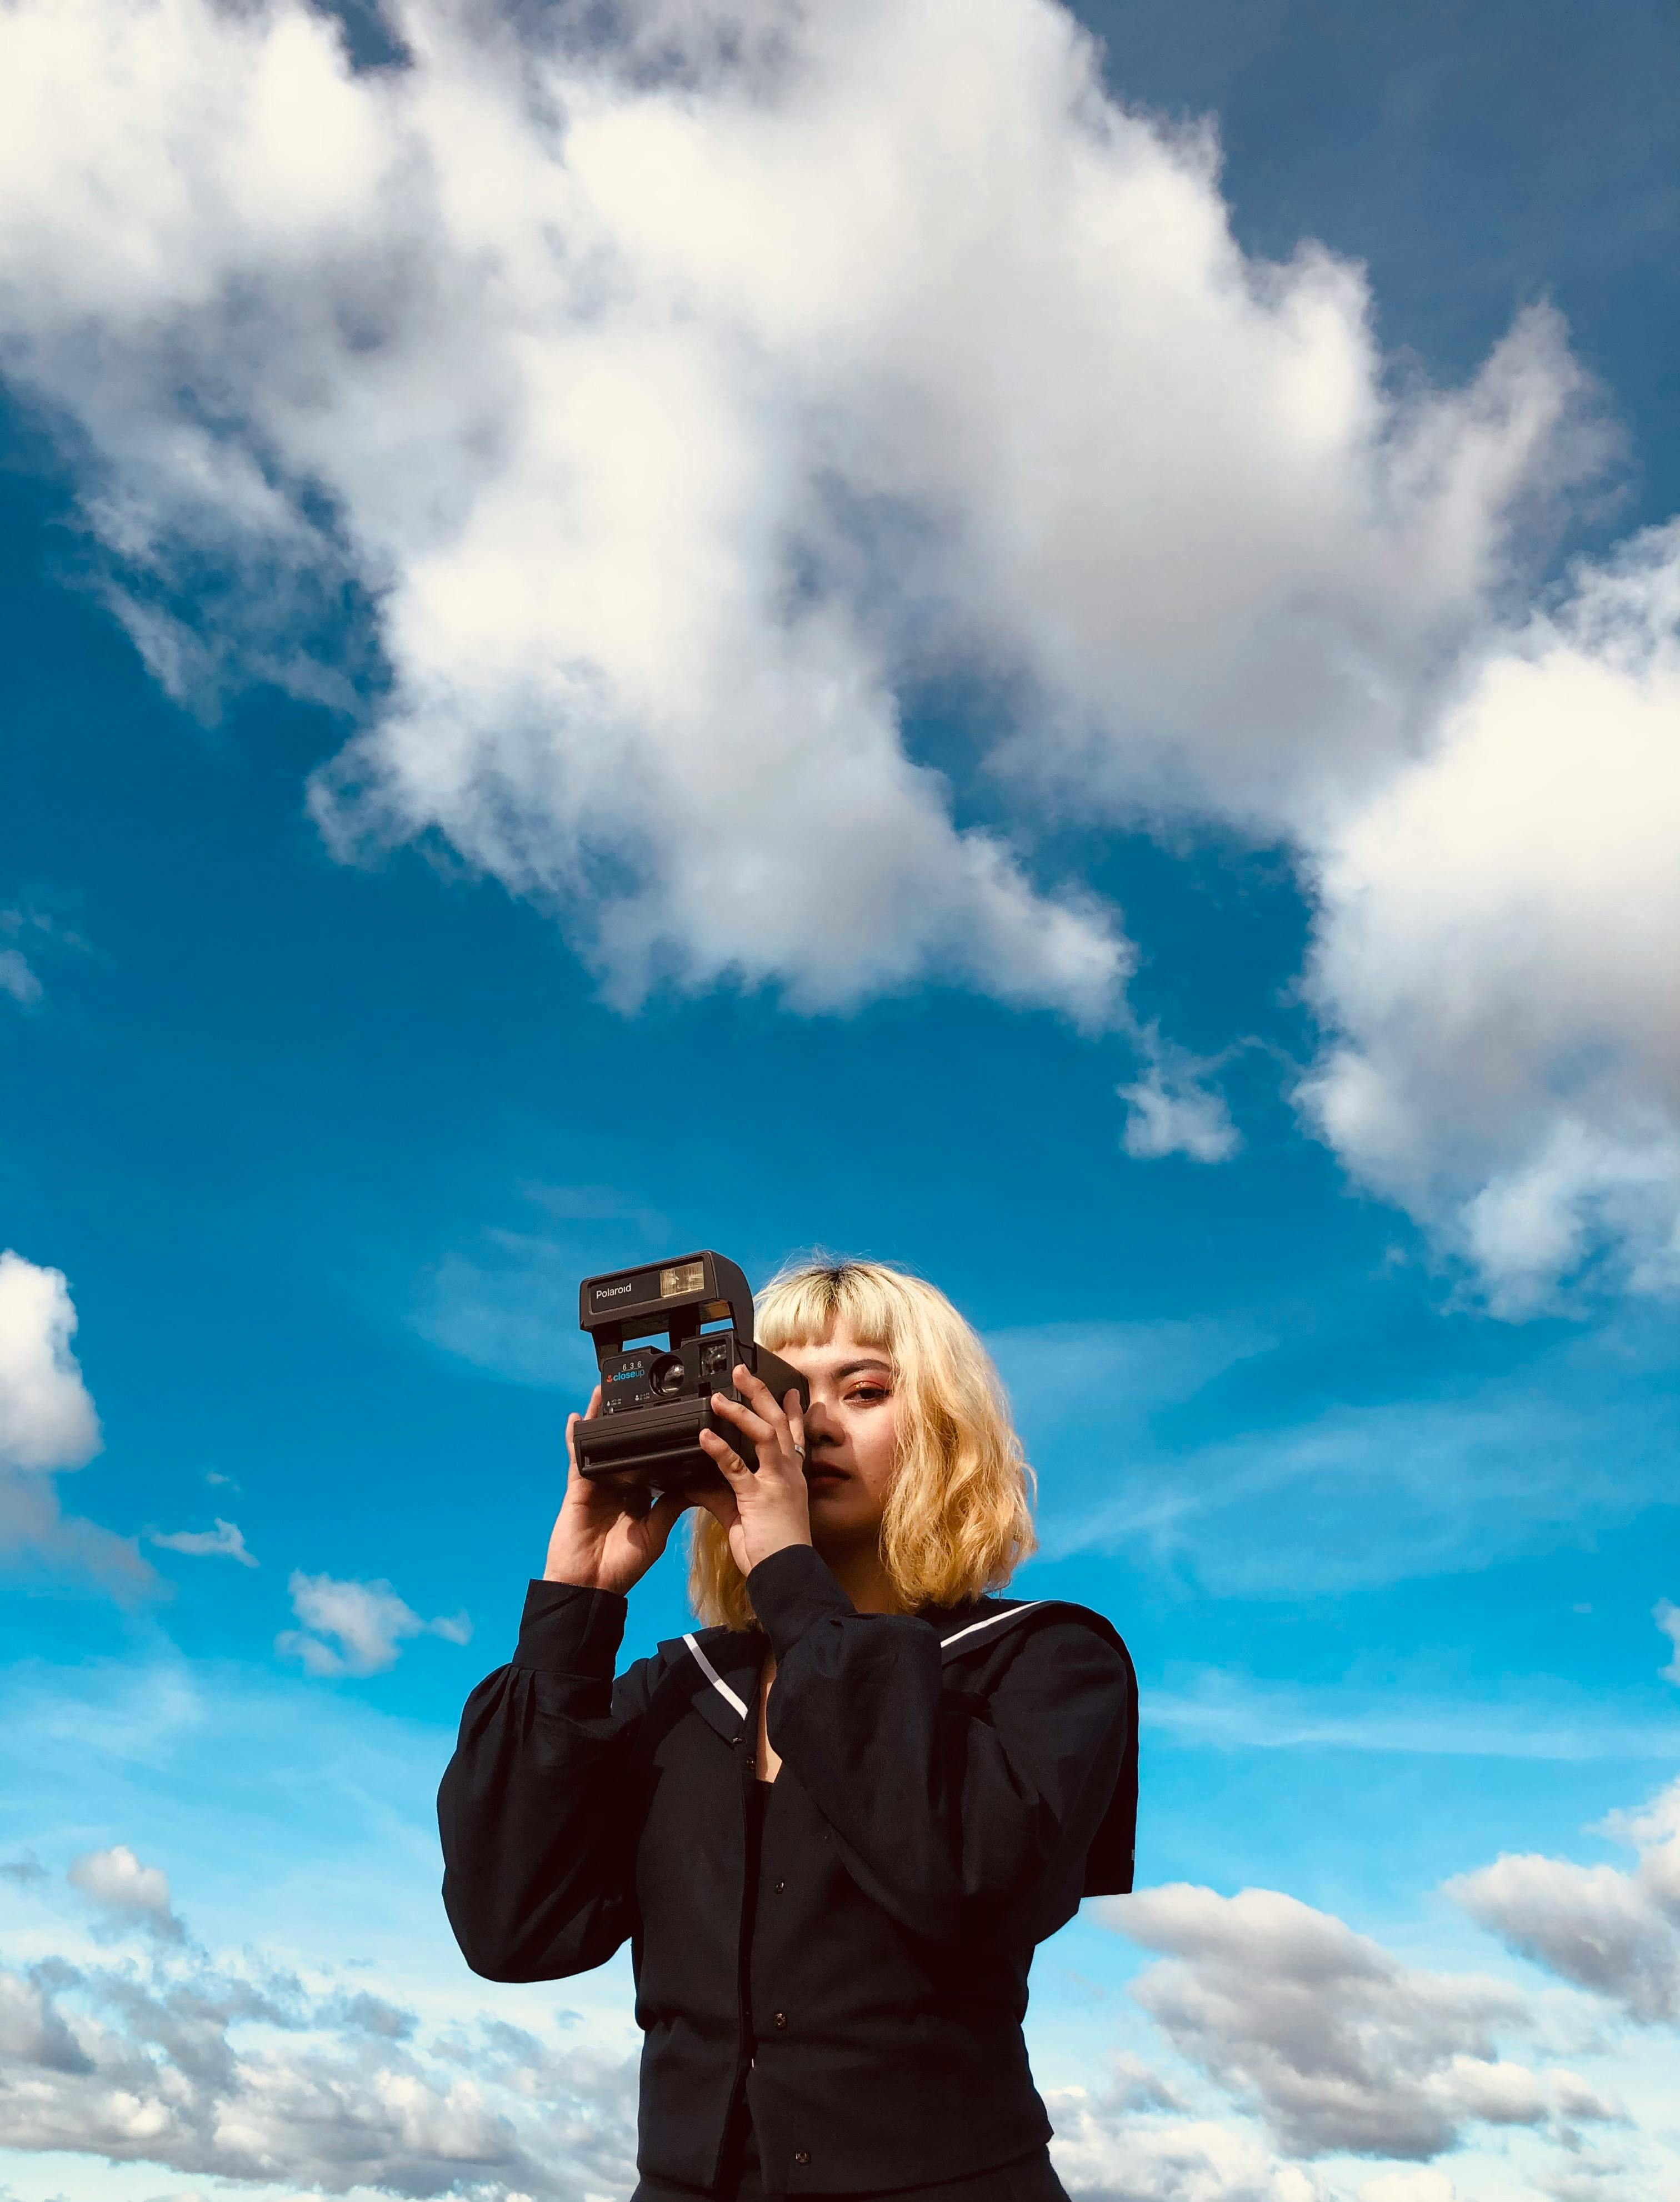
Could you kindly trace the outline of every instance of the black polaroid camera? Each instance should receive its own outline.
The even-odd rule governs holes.
[[[753,1465],[753,1454],[739,1429],[714,1415],[710,1402],[714,1391],[737,1401],[731,1371],[740,1363],[757,1375],[781,1404],[791,1389],[809,1406],[809,1385],[796,1370],[754,1341],[752,1299],[745,1276],[736,1265],[709,1251],[662,1263],[586,1278],[580,1289],[580,1325],[593,1339],[600,1373],[601,1413],[576,1425],[580,1470],[590,1478],[674,1491],[722,1478],[699,1442],[699,1432],[712,1429]]]

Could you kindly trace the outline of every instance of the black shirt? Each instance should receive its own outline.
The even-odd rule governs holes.
[[[612,1678],[624,1600],[562,1585],[533,1584],[516,1659],[473,1693],[439,1798],[448,1913],[469,1964],[494,1979],[551,1979],[597,1966],[629,1939],[645,2033],[639,2163],[648,2182],[711,2193],[728,2176],[729,2109],[745,2090],[766,2189],[779,2195],[864,2194],[954,2181],[1033,2156],[1050,2134],[1020,2033],[1032,1950],[1090,1894],[1129,1887],[1135,1806],[1135,1686],[1126,1650],[1107,1622],[1078,1606],[981,1600],[953,1614],[860,1616],[816,1552],[804,1546],[779,1551],[754,1571],[747,1587],[764,1633],[698,1632]],[[778,1657],[768,1731],[782,1763],[765,1816],[756,1894],[746,1880],[752,1709],[767,1647]]]

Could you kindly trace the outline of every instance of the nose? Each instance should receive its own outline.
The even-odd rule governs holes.
[[[813,1392],[811,1402],[803,1418],[808,1451],[825,1444],[831,1445],[839,1443],[841,1434],[827,1403]]]

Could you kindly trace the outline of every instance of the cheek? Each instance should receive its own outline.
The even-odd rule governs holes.
[[[897,1455],[896,1416],[891,1410],[884,1410],[870,1416],[865,1427],[858,1431],[854,1440],[854,1454],[872,1492],[883,1501],[891,1486]]]

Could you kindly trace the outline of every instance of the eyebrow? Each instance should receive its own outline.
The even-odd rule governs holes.
[[[843,1363],[834,1372],[836,1381],[867,1369],[882,1369],[891,1375],[893,1364],[885,1359],[871,1357]]]

